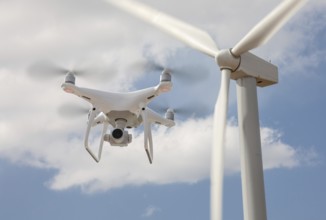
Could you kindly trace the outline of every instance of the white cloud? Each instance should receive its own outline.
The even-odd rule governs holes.
[[[156,214],[156,213],[161,212],[161,209],[155,206],[151,206],[153,205],[149,206],[145,209],[145,211],[142,215],[143,218],[149,218]]]

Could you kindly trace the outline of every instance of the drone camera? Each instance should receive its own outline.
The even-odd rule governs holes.
[[[119,139],[123,136],[124,132],[122,129],[117,129],[119,128],[115,129],[112,131],[112,137],[116,139]]]
[[[131,144],[132,139],[132,135],[127,132],[129,131],[124,131],[118,128],[112,131],[111,134],[106,134],[104,137],[104,141],[110,142],[111,146],[118,146],[122,147],[123,146],[127,146],[130,142]]]
[[[73,75],[70,71],[69,74],[68,72],[65,78],[65,83],[69,83],[75,85],[75,78],[74,73]]]
[[[116,122],[116,127],[112,130],[111,134],[107,134],[104,136],[104,140],[108,142],[113,146],[127,146],[132,140],[132,135],[128,133],[129,132],[124,130],[124,129],[126,125],[126,120],[122,118],[118,118],[120,119],[116,119],[115,124]]]

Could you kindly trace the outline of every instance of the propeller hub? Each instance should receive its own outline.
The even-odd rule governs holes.
[[[241,57],[236,57],[232,54],[230,49],[224,49],[226,50],[221,50],[217,55],[215,59],[221,70],[226,69],[228,69],[234,72],[237,70],[240,65],[241,61]]]

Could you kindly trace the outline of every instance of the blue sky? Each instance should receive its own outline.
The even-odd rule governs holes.
[[[2,38],[0,45],[0,110],[0,219],[122,219],[209,219],[209,177],[212,115],[219,84],[219,71],[213,60],[187,47],[161,32],[121,12],[102,1],[70,0],[65,1],[17,0],[2,0],[0,4],[0,30]],[[326,80],[324,75],[326,54],[325,40],[326,30],[325,3],[321,0],[312,0],[267,44],[252,52],[279,66],[279,84],[266,88],[258,89],[263,150],[268,219],[325,220],[326,202],[325,149],[324,145],[326,101],[324,97]],[[59,78],[45,81],[31,80],[27,73],[28,67],[38,60],[49,60],[62,65],[94,68],[94,74],[105,70],[108,74],[107,81],[77,79],[77,84],[88,87],[110,91],[129,91],[155,85],[160,77],[154,73],[136,71],[131,68],[134,63],[149,60],[172,66],[181,71],[201,74],[203,79],[193,83],[185,83],[176,78],[173,91],[156,100],[174,106],[193,106],[194,115],[177,115],[177,124],[173,129],[154,128],[155,159],[153,165],[149,165],[144,151],[141,129],[134,130],[134,142],[127,148],[113,148],[106,144],[101,162],[96,165],[83,148],[83,137],[87,116],[64,118],[58,114],[58,107],[68,102],[83,106],[83,101],[64,93],[60,87],[63,79]],[[178,17],[207,31],[222,48],[232,47],[254,25],[280,2],[252,0],[244,2],[239,0],[219,1],[148,1],[142,1],[158,9]],[[241,183],[240,179],[235,86],[233,81],[231,87],[229,120],[227,134],[226,171],[224,198],[224,219],[242,219]],[[205,106],[203,110],[197,106]]]

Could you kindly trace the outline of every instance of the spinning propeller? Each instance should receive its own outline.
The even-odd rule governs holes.
[[[70,103],[65,103],[58,108],[58,113],[62,116],[71,118],[70,117],[82,116],[88,114],[91,107],[88,107]]]
[[[167,102],[166,99],[160,99],[159,102],[153,102],[149,104],[149,107],[156,111],[161,113],[165,113],[169,110],[176,114],[176,115],[184,117],[191,117],[201,115],[207,115],[209,111],[208,106],[202,103],[180,103],[180,102],[172,104]]]
[[[172,65],[161,65],[154,61],[148,60],[145,62],[137,62],[132,65],[131,64],[130,70],[131,69],[138,72],[151,73],[159,74],[165,71],[169,72],[172,76],[172,77],[177,79],[179,83],[190,83],[197,82],[201,81],[205,79],[209,76],[208,71],[205,71],[202,69],[206,67],[195,65],[180,66]]]
[[[215,59],[221,71],[221,83],[218,98],[215,106],[213,136],[211,179],[211,220],[222,220],[222,203],[224,167],[223,160],[228,107],[228,102],[230,78],[237,79],[238,109],[238,114],[240,135],[243,197],[244,215],[244,220],[262,220],[266,219],[266,210],[262,164],[258,114],[257,95],[256,86],[260,81],[259,77],[266,68],[263,67],[270,67],[272,75],[276,75],[275,80],[271,84],[277,82],[277,69],[272,66],[261,59],[247,52],[264,44],[303,6],[306,0],[285,0],[276,8],[253,28],[232,49],[219,50],[214,41],[208,33],[193,26],[138,2],[127,0],[105,0],[109,3],[138,17],[173,36],[187,45]],[[268,78],[268,73],[264,77]]]
[[[30,66],[27,71],[29,76],[34,79],[39,80],[47,80],[53,78],[61,77],[69,73],[70,73],[76,76],[81,77],[92,80],[99,81],[107,80],[115,74],[116,70],[112,67],[102,66],[98,65],[93,67],[77,68],[66,68],[56,64],[49,61],[39,61]]]
[[[88,73],[83,70],[70,69],[62,67],[49,61],[40,61],[33,64],[33,65],[29,67],[28,72],[31,77],[37,79],[45,79],[57,77],[66,75],[68,73],[72,73],[75,75],[79,76],[88,75],[86,74]]]

